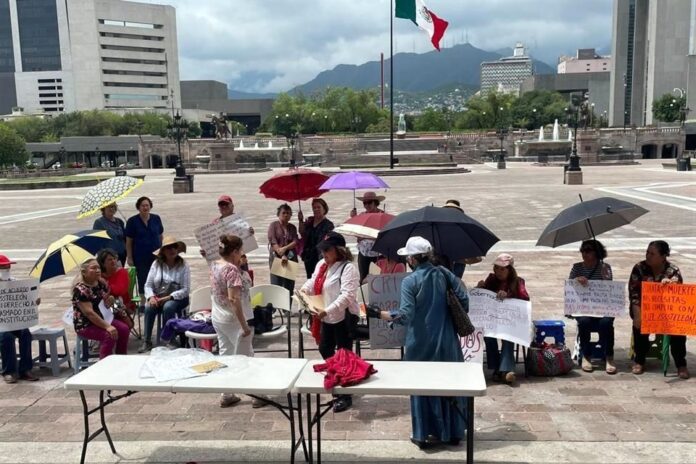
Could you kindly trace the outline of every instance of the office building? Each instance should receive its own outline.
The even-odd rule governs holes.
[[[0,0],[0,89],[0,114],[10,113],[13,106],[21,107],[28,113],[43,111],[49,114],[79,110],[106,109],[117,111],[126,111],[155,109],[164,110],[170,107],[172,100],[179,106],[180,96],[175,9],[170,6],[154,5],[116,0]]]
[[[677,98],[682,92],[687,94],[687,106],[696,109],[696,2],[689,0],[614,0],[613,11],[612,50],[610,114],[610,124],[614,126],[633,125],[641,126],[655,123],[652,116],[652,102],[665,94],[671,93]]]
[[[609,72],[611,64],[611,57],[602,56],[597,54],[594,48],[588,49],[578,49],[576,56],[572,57],[564,56],[560,56],[557,68],[557,74],[563,74]]]
[[[481,94],[484,95],[491,91],[496,91],[506,93],[519,94],[521,83],[527,78],[533,74],[533,63],[530,57],[526,55],[525,48],[522,43],[517,43],[512,56],[502,58],[496,61],[485,62],[481,63]]]

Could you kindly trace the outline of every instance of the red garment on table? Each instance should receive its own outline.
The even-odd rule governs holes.
[[[327,275],[328,267],[327,263],[324,262],[321,266],[319,270],[318,274],[315,280],[314,285],[313,291],[314,295],[321,295],[323,288],[324,283]],[[321,326],[321,321],[318,317],[312,316],[311,319],[310,331],[318,346],[320,342]]]
[[[116,298],[121,298],[126,308],[132,310],[134,306],[131,301],[129,290],[129,278],[128,271],[124,268],[119,268],[115,273],[106,279],[110,289],[110,294]]]
[[[327,391],[338,385],[344,387],[357,384],[366,379],[371,375],[377,372],[373,365],[365,361],[360,357],[351,351],[343,348],[337,351],[335,355],[325,360],[325,363],[314,365],[314,372],[321,372],[326,371],[324,382],[324,387]]]

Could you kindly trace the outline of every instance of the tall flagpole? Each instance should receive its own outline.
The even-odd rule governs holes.
[[[390,0],[390,81],[389,96],[390,102],[390,169],[394,169],[394,96],[393,98],[394,86],[393,84],[394,80],[393,49],[393,24],[394,14],[393,10],[394,0]]]

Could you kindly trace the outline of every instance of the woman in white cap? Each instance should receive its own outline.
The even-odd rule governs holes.
[[[162,311],[162,326],[166,325],[166,322],[176,316],[181,316],[183,309],[189,305],[190,281],[190,267],[179,254],[186,251],[186,245],[172,236],[165,236],[161,247],[152,254],[158,256],[152,264],[145,283],[144,294],[146,299],[143,343],[138,351],[141,353],[151,350],[153,345],[151,339],[156,316],[158,311]]]
[[[399,308],[390,312],[382,311],[379,317],[407,326],[404,361],[415,361],[464,362],[460,345],[448,307],[446,295],[448,288],[452,288],[464,309],[468,311],[468,296],[462,285],[461,280],[444,267],[435,267],[431,262],[433,249],[429,241],[421,237],[411,237],[404,248],[399,249],[397,253],[406,257],[408,264],[414,269],[402,282]],[[421,449],[440,444],[458,445],[464,434],[465,426],[463,417],[466,413],[464,398],[453,398],[426,396],[411,396],[412,436],[411,441]]]
[[[496,258],[493,264],[493,272],[489,274],[485,280],[480,280],[477,286],[496,293],[497,299],[514,298],[529,301],[524,279],[518,276],[514,266],[514,258],[509,254],[503,253]],[[501,346],[499,350],[498,346],[499,340],[491,337],[484,337],[486,349],[488,368],[493,370],[493,379],[497,381],[504,381],[509,384],[515,383],[516,378],[515,372],[514,343],[506,340],[500,340]]]
[[[376,241],[368,239],[359,239],[357,244],[358,252],[358,266],[361,283],[369,273],[369,269],[370,263],[376,262],[380,254],[371,250]],[[368,191],[361,197],[357,197],[358,200],[362,201],[365,211],[359,214],[385,212],[379,208],[381,202],[385,200],[385,196],[378,195],[374,192]],[[357,211],[354,207],[349,214],[353,217],[357,215]]]

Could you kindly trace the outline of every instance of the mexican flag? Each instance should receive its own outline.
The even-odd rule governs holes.
[[[439,43],[444,35],[445,31],[448,26],[448,22],[440,18],[427,8],[421,0],[395,0],[395,16],[398,18],[409,19],[428,34],[434,47],[439,51],[440,49]]]

